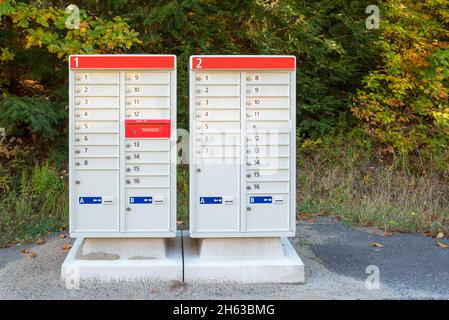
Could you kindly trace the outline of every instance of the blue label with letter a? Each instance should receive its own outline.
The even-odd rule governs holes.
[[[200,197],[200,204],[222,204],[222,197]]]
[[[102,197],[79,197],[79,204],[102,204]]]

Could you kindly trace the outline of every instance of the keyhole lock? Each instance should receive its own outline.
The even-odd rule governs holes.
[[[80,141],[80,138],[78,138],[74,139],[78,142]]]
[[[131,211],[131,209],[132,208],[128,207],[127,206],[126,211]]]
[[[251,81],[251,77],[247,77],[246,79],[247,81]]]
[[[129,148],[131,147],[131,144],[127,143],[129,144],[126,144],[126,147]]]
[[[129,168],[127,168],[126,171],[129,172],[132,170]]]
[[[201,77],[197,77],[196,80],[199,81],[201,80]]]
[[[131,184],[131,180],[127,179],[129,180],[126,180],[127,185],[128,184]]]
[[[81,181],[77,180],[76,179],[75,184],[79,185],[81,183],[79,182]]]
[[[247,166],[251,166],[251,163],[249,162],[247,162]]]
[[[201,170],[202,169],[198,168],[197,167],[196,172],[201,172]]]
[[[79,117],[80,117],[80,114],[79,113],[75,113],[77,114],[74,116]]]
[[[76,154],[80,154],[82,152],[80,150],[76,150],[75,152]]]
[[[247,186],[246,189],[249,190],[251,189],[251,186]]]
[[[251,207],[247,206],[249,207],[246,207],[247,212],[248,211],[251,211]]]
[[[247,174],[247,177],[250,178],[251,176],[251,174]]]
[[[80,162],[76,162],[76,166],[80,166]]]
[[[128,155],[126,158],[126,159],[130,160],[131,158],[132,157]]]

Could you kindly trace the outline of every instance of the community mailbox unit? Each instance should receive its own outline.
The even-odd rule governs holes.
[[[190,61],[190,152],[190,233],[192,237],[204,238],[213,237],[270,237],[293,236],[295,232],[295,162],[295,128],[296,124],[295,113],[295,80],[296,60],[295,56],[191,56]]]
[[[176,57],[172,55],[71,55],[69,64],[70,156],[69,160],[70,200],[70,233],[72,237],[175,237],[176,227]]]

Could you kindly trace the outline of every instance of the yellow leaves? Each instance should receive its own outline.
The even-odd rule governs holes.
[[[40,239],[35,242],[37,245],[42,245],[46,243],[46,241],[44,240]]]
[[[20,252],[24,254],[28,254],[29,252],[29,250],[25,248],[21,249]]]
[[[444,238],[444,233],[443,232],[439,232],[436,236],[437,239],[441,239]]]

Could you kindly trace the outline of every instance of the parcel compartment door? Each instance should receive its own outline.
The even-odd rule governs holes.
[[[115,232],[119,231],[119,170],[75,170],[75,196],[74,203],[77,214],[75,216],[75,224],[76,232],[96,232],[100,231],[107,232]]]

